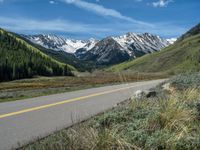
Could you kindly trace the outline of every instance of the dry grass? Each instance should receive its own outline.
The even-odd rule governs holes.
[[[9,82],[6,82],[0,83],[0,90],[12,89],[29,88],[36,88],[55,87],[64,87],[68,85],[71,86],[71,85],[75,85],[90,84],[90,85],[97,84],[104,84],[130,82],[136,81],[147,80],[158,79],[167,78],[168,76],[161,74],[141,74],[121,73],[110,73],[100,72],[96,72],[94,73],[86,76],[74,77],[42,77],[31,79],[18,80]]]

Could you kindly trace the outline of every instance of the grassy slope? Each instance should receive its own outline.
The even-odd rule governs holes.
[[[176,43],[156,53],[145,55],[145,56],[132,61],[127,62],[117,65],[113,66],[107,70],[113,71],[117,71],[128,70],[143,72],[159,72],[174,73],[178,73],[192,70],[192,71],[196,70],[194,71],[200,70],[200,34],[194,36],[188,37],[182,40],[177,41]]]

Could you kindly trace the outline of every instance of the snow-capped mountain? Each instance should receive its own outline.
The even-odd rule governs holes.
[[[87,50],[91,49],[91,47],[92,47],[96,44],[97,40],[90,38],[92,39],[87,40],[83,40],[65,39],[65,38],[54,35],[47,35],[42,34],[38,35],[33,35],[23,36],[32,42],[40,45],[46,48],[51,49],[58,51],[64,51],[68,53],[75,53],[77,49],[83,48],[83,47]]]
[[[131,57],[129,55],[123,47],[116,41],[111,37],[108,37],[100,41],[90,50],[80,56],[80,59],[91,61],[93,61],[98,65],[109,65],[119,63],[127,60]]]
[[[174,42],[177,39],[165,39],[161,38],[158,36],[147,33],[141,34],[131,33],[127,33],[127,34],[120,36],[113,37],[111,36],[103,39],[99,41],[94,39],[84,40],[79,40],[67,39],[53,35],[42,35],[23,36],[32,42],[40,45],[46,48],[58,51],[63,51],[74,54],[77,58],[88,61],[92,61],[99,65],[112,64],[118,63],[122,62],[131,58],[136,58],[144,55],[148,53],[152,53],[166,47]]]
[[[145,53],[149,53],[160,50],[161,49],[169,45],[170,44],[167,40],[163,39],[158,36],[153,35],[148,33],[140,34],[131,33],[127,33],[127,34],[121,36],[115,37],[112,38],[117,41],[131,56],[134,56],[134,50],[137,50]]]
[[[171,39],[166,39],[170,44],[174,44],[177,40],[177,38],[169,38]]]
[[[78,57],[85,60],[94,61],[99,65],[109,64],[113,64],[122,62],[131,58],[136,58],[144,55],[148,53],[152,53],[161,49],[171,44],[167,41],[168,40],[163,39],[158,36],[152,35],[148,33],[140,34],[131,33],[127,33],[127,34],[121,36],[115,37],[108,37],[100,41],[90,50],[81,55]]]

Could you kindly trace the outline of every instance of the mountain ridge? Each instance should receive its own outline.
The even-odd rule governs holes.
[[[32,42],[36,44],[38,44],[46,48],[58,51],[64,51],[68,53],[75,53],[76,50],[82,48],[86,48],[86,49],[90,48],[90,46],[94,44],[96,40],[92,38],[91,38],[87,40],[78,40],[67,38],[62,37],[60,36],[48,34],[47,35],[43,34],[40,34],[36,35],[21,35]]]
[[[24,37],[32,42],[40,45],[46,48],[51,49],[57,51],[64,51],[68,53],[74,54],[78,59],[86,61],[90,61],[98,65],[98,66],[105,65],[110,65],[120,63],[129,59],[134,58],[140,57],[146,54],[155,52],[170,45],[173,41],[169,41],[158,36],[148,33],[138,34],[129,32],[125,34],[120,36],[111,36],[104,38],[101,40],[90,39],[88,40],[80,40],[66,39],[58,36],[52,35],[42,35],[44,34],[28,36],[23,35]],[[119,58],[115,58],[111,55],[113,54]],[[108,45],[113,45],[114,47],[113,48]],[[118,46],[115,46],[117,42]],[[108,42],[104,41],[108,40]]]
[[[66,38],[60,36],[48,34],[47,35],[43,34],[40,34],[36,35],[21,35],[31,41],[44,47],[47,48],[59,51],[60,50],[62,50],[69,53],[75,53],[76,51],[77,50],[82,48],[85,49],[89,50],[93,48],[97,42],[101,41],[101,40],[97,40],[93,38],[91,38],[87,40],[78,40],[74,39]],[[135,36],[136,40],[139,36],[140,38],[143,36],[150,36],[154,38],[156,37],[161,41],[162,41],[165,46],[167,46],[174,41],[175,41],[175,38],[173,38],[173,41],[169,39],[165,39],[161,38],[160,37],[149,33],[144,33],[142,34],[129,32],[125,34],[118,36],[109,36],[105,38],[102,39],[102,40],[108,38],[110,37],[117,41],[123,48],[126,45],[123,43],[126,43],[132,44],[133,42],[137,42],[140,40],[141,42],[141,39],[140,39],[137,41],[132,39],[132,42],[132,43],[129,41],[131,39],[123,39],[121,38],[126,38],[132,36],[132,37]],[[159,47],[156,49],[160,48],[164,48],[162,47]],[[123,42],[119,40],[124,40]],[[144,39],[142,39],[143,41],[144,43]],[[171,42],[168,42],[169,41]],[[69,46],[66,46],[67,45]],[[127,45],[126,46],[127,48]]]

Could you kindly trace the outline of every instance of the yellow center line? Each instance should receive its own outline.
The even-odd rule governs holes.
[[[131,86],[129,87],[116,89],[114,90],[106,91],[98,93],[91,94],[86,96],[79,97],[66,100],[54,103],[49,104],[36,107],[34,107],[26,109],[21,110],[14,112],[9,113],[0,115],[0,119],[8,117],[17,115],[25,113],[34,111],[43,109],[55,106],[64,104],[76,101],[85,100],[88,98],[94,97],[107,94],[116,92],[128,89],[135,87],[136,86]]]

